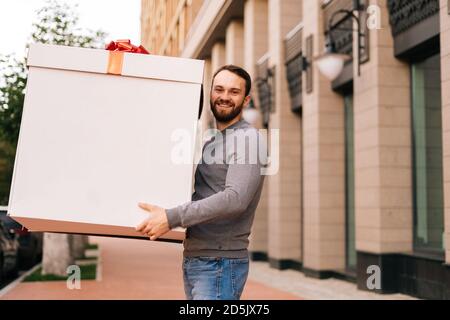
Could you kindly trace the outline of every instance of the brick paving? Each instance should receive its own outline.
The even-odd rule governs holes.
[[[20,283],[0,298],[9,300],[22,299],[119,299],[181,300],[185,299],[183,287],[181,268],[183,245],[167,243],[135,240],[98,237],[91,237],[89,242],[99,244],[100,250],[100,259],[99,276],[97,280],[82,281],[80,290],[68,290],[65,282],[48,282]],[[311,299],[349,299],[353,300],[364,299],[414,299],[409,296],[399,294],[383,295],[357,290],[355,284],[336,279],[319,280],[305,277],[303,273],[292,270],[277,270],[269,267],[268,263],[251,261],[249,278],[242,297],[243,300],[288,300]]]
[[[318,279],[307,277],[302,273],[294,270],[278,270],[269,267],[268,263],[262,262],[252,262],[249,277],[252,280],[256,280],[261,283],[266,284],[283,291],[296,295],[302,296],[302,298],[309,300],[415,300],[411,296],[400,294],[388,294],[382,295],[367,291],[362,291],[357,289],[354,283],[333,278],[320,280]]]
[[[54,299],[58,300],[73,299],[131,299],[180,300],[185,299],[183,287],[181,268],[182,256],[182,246],[177,244],[113,238],[91,237],[90,242],[99,244],[100,250],[100,279],[81,281],[81,290],[68,290],[65,282],[40,282],[26,283],[22,282],[4,295],[0,299],[10,300],[21,299]],[[301,299],[300,296],[280,290],[254,280],[249,280],[242,296],[243,300],[249,299],[254,300],[268,299],[281,300]]]

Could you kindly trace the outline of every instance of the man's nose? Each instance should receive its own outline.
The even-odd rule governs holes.
[[[223,91],[225,92],[222,92],[219,96],[220,99],[224,101],[230,101],[230,95],[228,91]]]

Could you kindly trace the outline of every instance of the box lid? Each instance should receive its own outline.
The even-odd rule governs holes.
[[[183,58],[141,54],[123,52],[123,64],[121,76],[137,77],[202,84],[203,80],[203,73],[204,61],[200,60]],[[110,51],[106,50],[42,44],[31,44],[28,53],[27,65],[30,67],[37,67],[99,73],[106,74],[108,65]]]

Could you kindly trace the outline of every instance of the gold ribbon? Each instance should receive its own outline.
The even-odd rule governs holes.
[[[108,62],[107,73],[110,74],[120,75],[122,74],[123,60],[123,52],[119,51],[110,51],[109,54],[109,58]]]
[[[149,54],[149,52],[141,45],[138,47],[132,44],[129,39],[121,39],[123,40],[112,41],[107,45],[106,45],[105,49],[110,51],[109,54],[109,59],[108,63],[107,72],[109,74],[122,75],[123,59],[123,53],[126,52],[144,54]]]

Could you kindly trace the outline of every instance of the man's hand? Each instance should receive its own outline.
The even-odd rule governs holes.
[[[137,231],[141,233],[150,237],[150,240],[155,240],[170,230],[166,213],[166,209],[151,204],[139,203],[139,207],[151,213],[151,217],[145,220],[140,224],[136,228]]]

